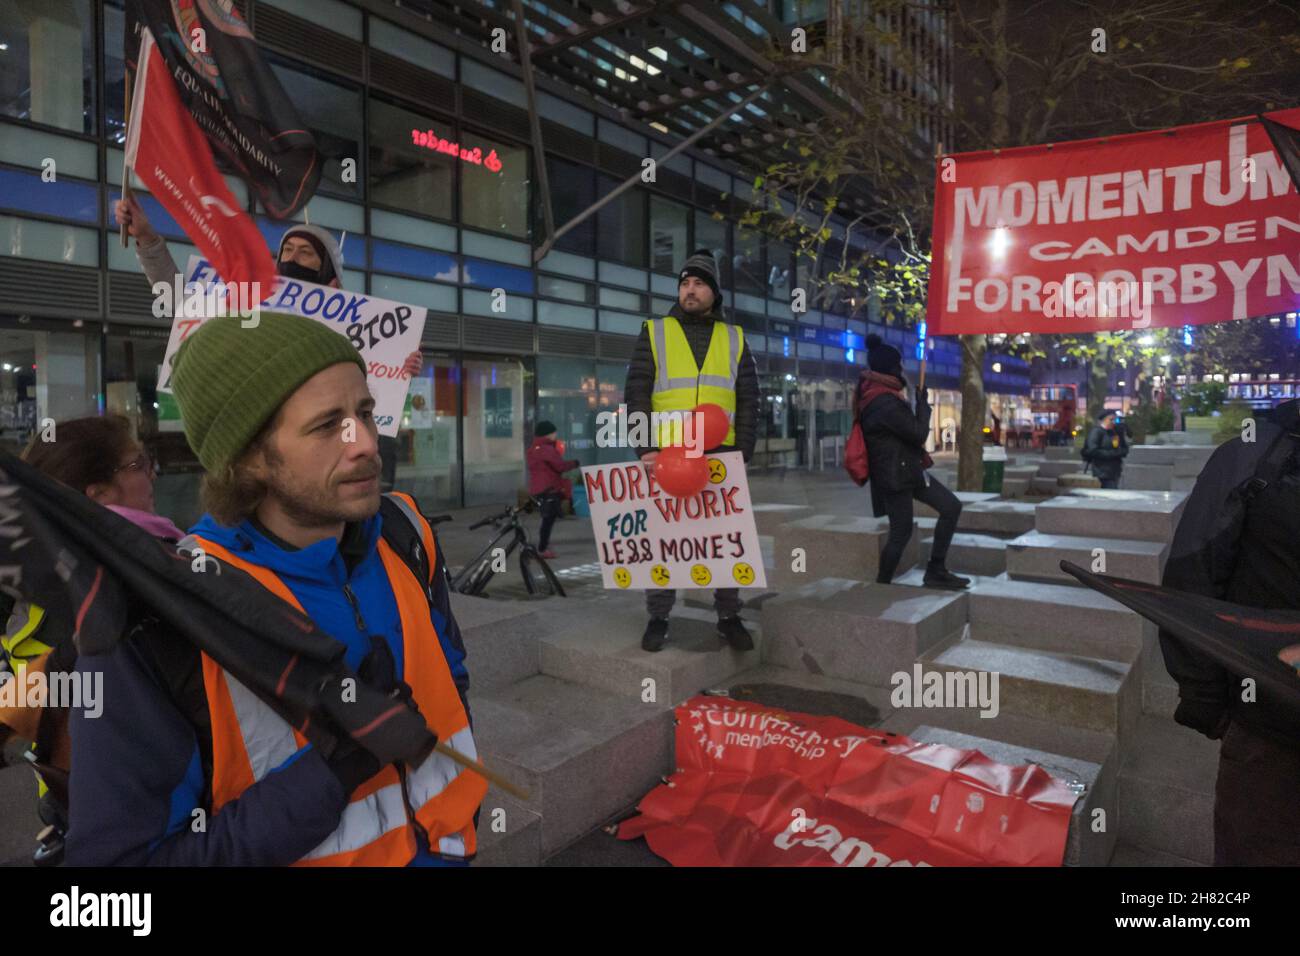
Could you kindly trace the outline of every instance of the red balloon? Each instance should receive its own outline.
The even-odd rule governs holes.
[[[703,435],[704,441],[703,450],[713,449],[723,444],[731,426],[726,411],[719,405],[712,403],[702,403],[693,410],[695,414],[703,416]]]
[[[654,470],[655,480],[664,491],[676,497],[687,497],[695,495],[705,488],[709,479],[709,470],[707,460],[703,455],[688,457],[684,446],[671,446],[661,450],[656,458]]]

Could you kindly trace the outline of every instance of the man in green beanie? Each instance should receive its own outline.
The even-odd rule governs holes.
[[[171,380],[190,445],[207,471],[202,485],[206,513],[184,542],[226,574],[247,573],[279,598],[298,607],[345,647],[344,659],[360,680],[419,712],[438,739],[471,757],[477,754],[469,721],[464,646],[450,607],[444,562],[431,529],[409,495],[380,495],[377,433],[364,362],[347,338],[320,323],[293,314],[263,313],[257,326],[244,329],[238,317],[209,319],[178,351]],[[104,698],[125,702],[73,728],[74,792],[67,861],[79,865],[464,865],[476,852],[475,818],[487,784],[436,751],[417,768],[382,766],[361,747],[324,756],[243,684],[196,648],[176,649],[174,639],[164,655],[105,654]],[[142,660],[168,659],[161,683]],[[423,544],[425,561],[418,546],[402,551],[401,540]],[[91,793],[125,795],[95,799]]]

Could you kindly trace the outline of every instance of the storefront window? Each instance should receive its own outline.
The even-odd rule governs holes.
[[[463,365],[463,418],[465,505],[469,507],[481,505],[504,506],[515,502],[519,487],[524,487],[526,476],[524,460],[525,442],[524,404],[525,368],[523,358],[477,359],[465,358]]]
[[[15,454],[20,451],[46,420],[53,420],[57,431],[57,423],[98,413],[99,371],[98,337],[73,330],[69,322],[69,331],[28,331],[10,328],[0,329],[0,444]]]
[[[372,98],[370,102],[370,188],[372,201],[408,213],[444,219],[453,219],[456,165],[461,161],[442,149],[456,143],[455,129],[451,125]]]
[[[689,254],[688,243],[689,211],[687,207],[653,195],[650,200],[651,240],[651,267],[657,272],[669,274],[674,273],[680,268]]]
[[[360,91],[329,82],[298,69],[292,69],[272,61],[272,68],[303,122],[312,133],[323,159],[322,175],[319,190],[360,199],[363,191],[355,173],[344,179],[342,162],[346,159],[355,161],[361,156],[362,140],[362,95]]]
[[[552,421],[558,428],[558,439],[565,443],[565,457],[589,465],[598,463],[596,441],[597,427],[596,416],[599,406],[595,360],[542,356],[537,359],[537,421]]]
[[[721,288],[725,290],[731,288],[732,272],[728,240],[729,224],[724,220],[715,220],[709,213],[697,210],[695,214],[695,235],[694,244],[695,248],[705,248],[711,251],[719,267]]]
[[[597,366],[597,383],[598,387],[597,412],[618,413],[623,399],[628,364],[617,362],[599,362]],[[616,445],[610,445],[606,447],[597,447],[595,461],[599,464],[611,463],[631,460],[635,457],[633,452],[628,448]]]
[[[395,487],[413,495],[426,508],[459,508],[461,492],[457,427],[459,417],[459,371],[454,358],[447,356],[426,356],[421,374],[411,380],[398,437]]]
[[[461,150],[462,172],[461,219],[463,224],[523,238],[529,238],[529,184],[532,173],[530,149],[498,142],[471,132],[462,134]]]
[[[633,188],[624,193],[604,207],[597,215],[598,221],[599,246],[601,257],[633,266],[644,267],[646,263],[646,194],[638,188]],[[598,195],[604,196],[619,186],[619,181],[601,174],[598,178]]]
[[[89,0],[63,0],[43,3],[30,0],[0,0],[0,39],[7,47],[0,55],[0,114],[80,133],[94,132],[95,62],[92,38],[93,14]]]

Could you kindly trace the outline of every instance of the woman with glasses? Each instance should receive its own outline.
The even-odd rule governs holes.
[[[185,534],[168,519],[154,512],[155,461],[134,435],[128,419],[114,415],[65,421],[55,425],[51,441],[43,441],[39,433],[28,445],[21,458],[42,472],[84,494],[161,539],[178,542]],[[65,795],[62,791],[71,760],[67,709],[48,707],[38,708],[0,708],[0,750],[10,735],[31,743],[35,762],[49,769],[38,775],[40,819],[49,826],[41,834],[36,863],[56,863],[61,855],[62,837],[67,825]],[[42,672],[48,675],[73,671],[77,654],[70,634],[51,634],[41,607],[0,595],[0,620],[8,620],[0,646],[0,670]]]

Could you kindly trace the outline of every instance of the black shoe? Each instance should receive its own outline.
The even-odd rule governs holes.
[[[719,618],[717,626],[718,632],[734,650],[749,651],[754,649],[754,644],[751,636],[738,616]]]
[[[643,650],[650,652],[657,652],[662,650],[667,640],[668,622],[666,618],[656,618],[650,618],[642,638],[641,645]]]
[[[970,579],[952,573],[945,568],[927,568],[924,575],[923,582],[924,586],[943,589],[962,590],[970,586]]]

